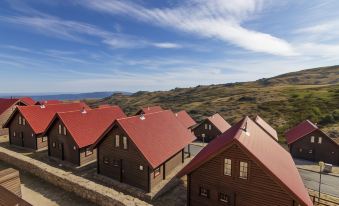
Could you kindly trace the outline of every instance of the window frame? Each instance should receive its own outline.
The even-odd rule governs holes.
[[[128,140],[126,136],[123,136],[123,148],[124,150],[128,150]]]
[[[46,142],[48,140],[47,136],[43,136],[42,138],[42,142]]]
[[[116,134],[118,135],[115,135],[115,146],[116,148],[120,147],[120,135]]]
[[[208,130],[212,131],[210,130],[212,130],[212,125],[210,123],[208,126]]]
[[[88,146],[85,150],[85,155],[86,157],[92,155],[94,153],[92,149],[89,147]]]
[[[109,158],[106,156],[104,156],[103,159],[103,164],[105,165],[109,165]]]
[[[62,133],[62,125],[60,123],[58,126],[58,134],[61,135]]]
[[[19,115],[18,120],[18,124],[21,125],[22,123],[22,117],[23,116]]]
[[[25,126],[26,124],[26,119],[24,118],[22,118],[22,125]]]
[[[63,135],[65,135],[66,137],[67,133],[67,129],[64,125],[63,130]]]
[[[318,144],[322,144],[322,140],[323,138],[322,137],[318,137]]]
[[[208,189],[204,187],[199,187],[199,196],[202,197],[209,198],[209,189]]]
[[[52,147],[55,148],[56,148],[56,142],[52,142]]]
[[[205,130],[209,129],[208,128],[208,124],[206,122],[204,126]]]
[[[158,177],[161,173],[161,167],[157,167],[159,168],[155,168],[153,171],[154,178]]]
[[[310,142],[313,143],[315,142],[315,136],[311,136],[311,138]]]
[[[218,201],[222,202],[223,203],[230,204],[230,197],[227,193],[219,192],[218,197]]]
[[[223,172],[224,176],[232,176],[232,159],[228,158],[224,158],[223,164],[224,168]],[[230,166],[230,168],[227,168],[227,166]]]
[[[240,160],[239,163],[239,179],[248,180],[249,178],[249,162],[244,160]],[[242,166],[242,163],[247,165],[245,166],[247,167]],[[241,170],[244,169],[245,169],[246,167],[246,170]],[[243,175],[246,174],[246,176]]]

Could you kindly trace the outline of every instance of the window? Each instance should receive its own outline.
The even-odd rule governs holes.
[[[54,148],[56,147],[56,143],[54,141],[52,144],[53,149]]]
[[[86,147],[85,156],[88,156],[93,154],[93,150],[92,150],[88,147],[87,149]]]
[[[205,129],[207,130],[208,129],[208,125],[206,123],[205,125]]]
[[[114,160],[112,161],[113,165],[113,166],[118,167],[119,165],[119,160]]]
[[[61,150],[62,150],[62,144],[60,142],[58,145],[58,149]]]
[[[311,136],[311,143],[314,143],[315,139],[315,137],[313,136]]]
[[[248,163],[246,162],[240,161],[240,170],[239,177],[242,179],[247,179],[248,175]]]
[[[160,172],[160,167],[159,167],[155,169],[154,172],[154,178],[158,176],[159,176],[161,171]]]
[[[199,191],[200,196],[205,197],[207,197],[208,199],[209,195],[209,190],[205,188],[201,187],[200,188],[200,193]]]
[[[73,150],[75,151],[76,150],[76,146],[73,146]]]
[[[299,152],[302,152],[304,150],[301,148],[299,148]]]
[[[227,194],[223,193],[219,193],[219,201],[226,203],[229,203],[230,202],[229,197]]]
[[[212,125],[210,123],[209,125],[209,130],[211,130],[212,129]]]
[[[127,141],[127,137],[124,136],[123,139],[123,147],[124,149],[128,149]]]
[[[42,138],[42,142],[46,142],[47,140],[47,136],[43,136]]]
[[[204,138],[205,138],[205,134],[200,135]]]
[[[313,152],[313,150],[311,149],[307,152],[310,154],[314,153]]]
[[[139,170],[143,171],[143,166],[141,164],[139,167]]]
[[[66,127],[63,127],[63,132],[65,136],[67,134],[67,130]]]
[[[119,147],[120,145],[120,139],[119,135],[116,135],[115,138],[115,147]]]
[[[59,123],[58,130],[60,135],[62,132],[62,127]]]
[[[26,121],[25,118],[22,118],[22,124],[25,125],[26,125]]]
[[[224,175],[231,176],[232,174],[232,160],[230,159],[225,158],[224,161]]]
[[[19,124],[21,125],[22,123],[22,118],[23,117],[19,116],[18,123]]]
[[[322,142],[322,137],[319,137],[318,140],[318,144],[321,144]]]
[[[16,132],[14,130],[13,135],[15,138],[16,136]]]
[[[103,157],[103,163],[107,165],[109,164],[109,160],[108,157]]]

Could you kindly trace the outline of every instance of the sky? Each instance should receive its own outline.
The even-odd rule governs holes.
[[[323,66],[337,65],[339,61],[339,0],[300,0],[296,1],[256,0],[160,0],[75,0],[71,1],[61,0],[46,1],[42,0],[0,0],[0,93],[49,93],[108,91],[124,91],[133,92],[141,90],[153,91],[192,86],[256,80],[298,70]]]

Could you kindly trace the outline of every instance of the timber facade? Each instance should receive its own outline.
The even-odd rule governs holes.
[[[209,142],[221,134],[223,133],[211,122],[207,119],[206,119],[194,128],[192,130],[194,134],[197,138],[197,140],[199,140],[203,142]]]

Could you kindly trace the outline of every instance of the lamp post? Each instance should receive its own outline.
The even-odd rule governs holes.
[[[321,189],[322,173],[322,169],[323,169],[324,162],[320,161],[319,164],[320,168],[319,173],[319,182],[318,197],[318,205],[320,203],[320,199]]]

